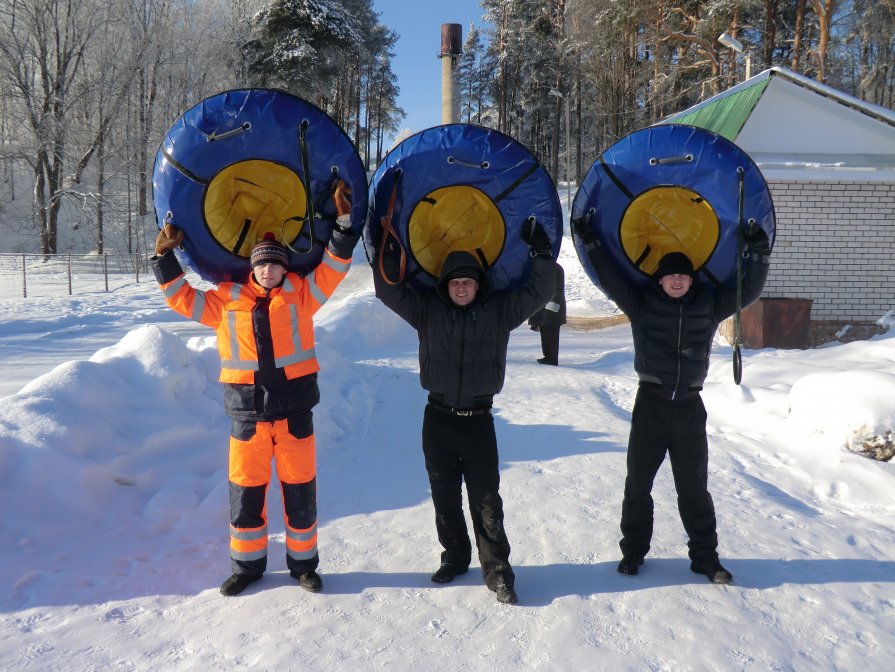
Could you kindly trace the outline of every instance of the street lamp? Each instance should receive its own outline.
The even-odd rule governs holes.
[[[738,53],[744,54],[745,62],[745,79],[747,80],[751,78],[751,52],[745,49],[744,45],[738,40],[726,32],[724,32],[717,38],[719,43],[733,50]]]
[[[566,132],[564,177],[566,182],[567,192],[567,210],[571,213],[571,191],[570,168],[570,122],[569,101],[565,99],[565,122]],[[561,92],[552,88],[548,91],[548,95],[564,99],[565,97]]]

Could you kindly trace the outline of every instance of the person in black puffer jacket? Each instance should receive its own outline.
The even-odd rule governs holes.
[[[700,393],[708,371],[711,346],[718,324],[736,311],[736,288],[717,290],[695,284],[692,262],[681,251],[663,255],[647,289],[633,287],[616,270],[606,251],[585,222],[575,222],[575,232],[585,246],[601,285],[630,319],[634,345],[634,366],[640,380],[633,409],[627,455],[627,473],[622,507],[619,573],[636,575],[649,550],[653,527],[652,485],[667,451],[670,459],[681,519],[689,539],[688,546],[692,572],[704,574],[714,583],[729,583],[733,576],[720,564],[714,505],[707,487],[708,455],[705,408]],[[758,298],[769,270],[769,244],[767,236],[755,225],[745,232],[746,251],[755,261],[746,265],[741,297],[744,306]]]
[[[390,285],[374,269],[375,294],[391,309],[416,329],[419,337],[420,383],[429,393],[423,421],[423,449],[435,511],[438,539],[442,546],[441,565],[430,579],[443,584],[468,571],[472,550],[462,508],[461,482],[465,480],[480,563],[485,583],[501,603],[516,603],[515,576],[509,561],[510,547],[504,528],[503,504],[499,492],[498,452],[491,407],[504,382],[509,333],[549,300],[553,290],[555,269],[549,239],[541,226],[536,224],[522,235],[531,253],[531,274],[526,284],[510,292],[491,295],[489,279],[476,255],[466,251],[453,251],[446,258],[434,292],[417,291],[405,283]],[[395,250],[384,252],[385,267],[393,267]]]

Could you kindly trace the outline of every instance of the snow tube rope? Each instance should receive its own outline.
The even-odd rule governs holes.
[[[392,223],[399,180],[403,171],[398,168],[392,188],[387,209],[381,220],[382,229],[378,252],[378,263],[380,275],[387,284],[394,285],[402,283],[405,277],[407,255],[399,237],[393,227]],[[384,267],[384,252],[391,239],[400,252],[400,259],[398,277],[394,280],[388,277]]]
[[[742,302],[743,270],[742,266],[744,245],[743,222],[744,187],[744,171],[741,167],[737,167],[738,181],[738,242],[736,290],[736,310],[734,316],[734,340],[732,357],[733,371],[733,378],[736,385],[740,385],[742,377],[742,354],[741,350],[742,340],[742,324],[741,320]]]

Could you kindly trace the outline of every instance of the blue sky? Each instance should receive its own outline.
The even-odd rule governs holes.
[[[374,8],[380,15],[381,22],[398,33],[400,37],[395,48],[395,57],[392,62],[392,68],[397,77],[400,90],[399,103],[408,115],[400,126],[415,132],[441,124],[441,65],[437,55],[440,49],[441,26],[445,23],[457,23],[463,25],[463,40],[465,40],[470,22],[474,22],[480,28],[483,24],[481,17],[483,12],[478,0],[446,0],[442,2],[431,0],[375,0]]]

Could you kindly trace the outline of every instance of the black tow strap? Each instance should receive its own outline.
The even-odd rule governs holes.
[[[306,213],[305,222],[307,226],[307,234],[310,246],[306,249],[295,249],[286,241],[284,241],[291,250],[297,253],[303,253],[308,252],[315,246],[314,221],[314,209],[312,200],[310,174],[306,137],[306,133],[309,123],[307,120],[302,120],[299,129],[299,137],[300,151],[302,166],[302,173],[301,180],[305,191],[306,207]]]
[[[494,198],[494,202],[498,203],[505,198],[538,169],[539,165],[536,161],[518,178],[502,192]]]
[[[737,262],[736,297],[736,311],[734,317],[733,373],[734,383],[740,385],[742,377],[742,354],[741,350],[742,340],[742,320],[741,322],[743,276],[742,257],[744,243],[743,224],[744,192],[744,171],[742,167],[737,168],[739,186],[738,205]]]
[[[628,198],[630,200],[634,200],[634,195],[614,173],[609,166],[605,162],[602,155],[599,160],[601,166],[611,180]]]

